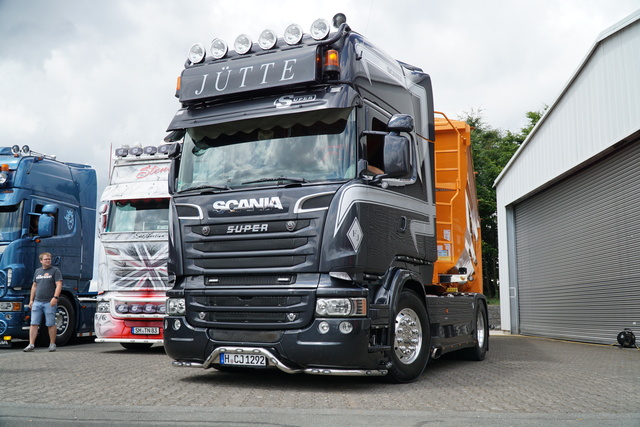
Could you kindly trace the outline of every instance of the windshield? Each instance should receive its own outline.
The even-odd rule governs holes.
[[[260,118],[188,129],[184,142],[177,187],[177,192],[195,188],[227,189],[272,183],[313,182],[350,179],[355,177],[356,151],[356,127],[354,110],[349,109],[330,109],[305,113]]]
[[[22,226],[22,203],[17,205],[5,206],[0,206],[0,235],[7,233],[12,233],[20,231]]]
[[[140,199],[138,200],[120,200],[112,202],[109,215],[109,219],[106,231],[111,232],[168,231],[168,215],[169,199]]]

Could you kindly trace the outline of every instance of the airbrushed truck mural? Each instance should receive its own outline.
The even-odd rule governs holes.
[[[111,162],[109,182],[101,198],[99,229],[100,257],[98,285],[98,306],[95,318],[96,342],[118,342],[127,349],[142,349],[163,341],[162,320],[165,314],[165,293],[167,288],[168,214],[169,196],[167,190],[169,163],[166,153],[167,145],[116,149]]]

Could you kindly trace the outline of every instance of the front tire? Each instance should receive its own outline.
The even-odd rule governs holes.
[[[387,378],[391,381],[397,383],[406,383],[414,381],[422,374],[429,360],[430,340],[430,324],[424,304],[413,291],[403,291],[400,295],[392,324],[391,353],[390,351],[391,364]]]

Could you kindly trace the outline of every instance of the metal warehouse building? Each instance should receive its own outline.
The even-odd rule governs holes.
[[[502,329],[521,334],[614,345],[619,332],[628,327],[640,337],[640,10],[600,34],[580,66],[496,181],[498,210],[501,316]]]

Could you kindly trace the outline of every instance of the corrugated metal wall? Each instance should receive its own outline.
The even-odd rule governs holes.
[[[617,334],[627,326],[640,336],[640,139],[587,168],[515,206],[515,236],[520,333],[524,334],[606,344],[616,343]]]

